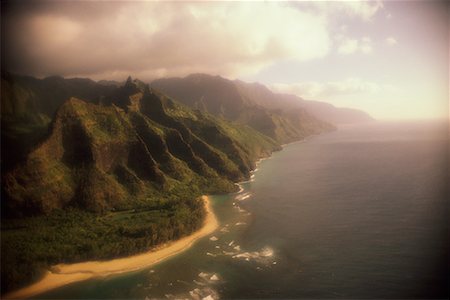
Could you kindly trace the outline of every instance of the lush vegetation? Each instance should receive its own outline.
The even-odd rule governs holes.
[[[22,141],[25,132],[37,138],[24,149],[19,142],[2,155],[2,162],[9,158],[8,154],[19,149],[25,150],[23,158],[2,171],[2,292],[22,286],[37,279],[45,269],[57,263],[110,258],[131,255],[188,234],[200,227],[205,213],[198,198],[202,194],[231,192],[237,188],[232,182],[246,179],[258,158],[280,148],[278,143],[247,126],[233,124],[182,105],[142,83],[130,79],[122,86],[104,88],[91,81],[80,80],[17,78],[13,76],[2,80],[8,88],[3,92],[2,133],[11,133],[11,140]],[[61,100],[72,93],[87,96],[82,99],[71,97],[66,101]],[[29,116],[41,116],[31,122]]]
[[[39,79],[2,74],[2,216],[1,225],[2,293],[20,287],[38,279],[46,269],[55,264],[107,259],[135,254],[191,233],[202,225],[204,212],[199,196],[205,194],[230,192],[236,189],[234,182],[248,178],[256,160],[280,149],[279,143],[295,140],[311,134],[330,129],[329,125],[306,114],[289,117],[286,113],[268,110],[244,99],[234,85],[222,80],[212,82],[205,95],[196,87],[187,99],[186,106],[137,80],[128,79],[124,85],[103,85],[87,79],[65,79],[58,77]],[[190,100],[204,98],[202,105]],[[209,101],[216,95],[219,101]],[[231,122],[220,117],[235,120]]]
[[[94,259],[99,260],[126,256],[145,251],[155,246],[187,235],[200,227],[204,218],[203,203],[195,194],[183,193],[170,199],[161,198],[150,205],[123,211],[113,211],[100,215],[83,210],[71,208],[63,210],[55,210],[47,215],[26,218],[2,220],[2,227],[1,260],[2,292],[17,288],[37,280],[49,266],[59,263],[71,263]]]

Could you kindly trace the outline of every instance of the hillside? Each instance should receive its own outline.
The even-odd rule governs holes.
[[[258,98],[263,95],[258,93],[254,94],[250,89],[246,89],[244,85],[223,78],[219,76],[212,76],[204,74],[193,74],[183,78],[177,78],[159,79],[152,82],[151,86],[159,90],[173,98],[193,108],[202,110],[218,117],[226,119],[249,126],[281,143],[286,143],[301,139],[312,134],[316,134],[325,131],[333,130],[333,126],[316,118],[300,107],[293,108],[288,111],[284,111],[275,106],[266,105],[263,100]],[[269,90],[270,97],[275,97]]]
[[[47,129],[58,108],[62,105],[62,103],[71,97],[77,97],[97,104],[101,97],[108,95],[114,91],[115,87],[101,85],[89,79],[79,78],[66,79],[56,76],[40,79],[35,78],[28,76],[19,76],[6,73],[2,73],[1,82],[1,123],[2,127],[1,134],[2,144],[2,169],[8,169],[16,164],[16,163],[25,159],[26,155],[34,145],[42,140],[47,133]],[[3,159],[8,156],[7,160]]]
[[[207,111],[215,115],[220,116],[246,124],[282,142],[285,137],[293,134],[282,134],[291,130],[277,124],[276,120],[279,116],[290,121],[289,126],[296,128],[296,118],[300,118],[302,125],[310,124],[309,128],[300,130],[304,132],[296,135],[302,137],[314,132],[314,128],[327,128],[327,123],[336,124],[365,122],[374,121],[367,113],[359,110],[347,108],[338,108],[328,103],[317,101],[308,101],[292,95],[274,93],[262,84],[256,83],[247,83],[239,80],[231,81],[218,76],[212,76],[204,74],[193,74],[183,78],[166,78],[153,81],[151,85],[187,105]],[[260,127],[254,123],[252,117],[259,115],[263,112],[268,113],[272,116],[272,122],[266,118],[265,123],[274,123],[271,128],[276,128],[281,136],[272,133],[267,127]]]
[[[64,103],[57,113],[52,125],[49,137],[37,148],[30,153],[24,165],[7,174],[4,180],[4,188],[9,197],[6,211],[19,211],[23,213],[25,208],[30,212],[47,212],[55,208],[63,208],[67,205],[78,205],[96,211],[102,211],[106,209],[128,207],[129,199],[139,199],[162,190],[169,192],[173,185],[171,181],[176,180],[190,186],[198,186],[202,191],[211,193],[232,190],[233,186],[232,182],[245,179],[253,167],[253,161],[260,156],[268,155],[277,148],[275,143],[247,128],[235,128],[228,124],[216,122],[211,117],[185,109],[161,95],[157,95],[148,88],[142,93],[136,86],[134,91],[127,84],[119,92],[112,105],[105,106],[92,104],[73,98]],[[247,145],[239,142],[247,141],[245,134],[251,135],[255,143]],[[130,92],[127,104],[124,99],[127,92]],[[234,136],[228,134],[227,130],[233,130]],[[202,178],[208,178],[207,182]]]
[[[35,79],[25,82],[17,82],[9,78],[1,105],[21,103],[23,107],[2,111],[2,132],[21,132],[17,127],[26,128],[30,134],[39,135],[39,141],[24,151],[26,157],[8,169],[2,169],[2,293],[38,278],[46,266],[61,262],[75,262],[94,258],[101,259],[134,254],[193,232],[202,224],[204,210],[198,198],[201,194],[230,192],[236,189],[234,182],[247,179],[256,159],[280,149],[279,144],[249,127],[230,123],[199,111],[192,110],[139,82],[130,78],[120,87],[110,86],[105,90],[94,82],[84,81],[79,85],[69,85],[64,79],[59,81],[67,94],[74,92],[70,88],[92,85],[92,90],[86,100],[75,96],[64,100],[65,92],[53,97],[43,92],[48,81]],[[9,160],[8,153],[2,152],[2,162]],[[34,123],[29,121],[37,114],[42,115]],[[43,130],[35,128],[42,118]],[[14,137],[18,142],[24,135],[18,135]]]
[[[297,96],[288,94],[275,93],[271,91],[266,87],[258,83],[247,83],[237,80],[234,82],[242,95],[260,105],[272,109],[279,109],[283,111],[289,111],[301,108],[305,109],[318,118],[325,121],[336,125],[343,124],[370,122],[375,120],[370,115],[363,111],[355,109],[349,108],[336,107],[331,104],[319,101],[305,100]]]

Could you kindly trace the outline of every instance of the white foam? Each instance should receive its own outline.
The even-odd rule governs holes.
[[[252,182],[252,180],[248,180],[244,181],[241,181],[240,184],[242,184]]]
[[[203,272],[201,272],[197,275],[201,278],[206,278],[210,276],[210,274]]]
[[[239,245],[238,245],[233,248],[234,249],[238,251],[241,251],[241,249]]]
[[[214,290],[208,287],[203,287],[205,288],[196,288],[190,291],[188,295],[186,294],[182,294],[176,295],[174,299],[185,299],[204,300],[212,300],[219,299],[219,295],[218,295],[217,291]]]
[[[251,197],[250,193],[249,195],[247,195],[241,198],[240,200],[242,201],[247,199]]]
[[[215,257],[218,255],[214,254],[213,254],[209,252],[208,252],[205,254],[209,256]]]
[[[234,240],[232,241],[228,244],[228,246],[232,246],[234,244]]]
[[[209,238],[211,239],[209,240],[213,241],[217,241],[219,239],[217,237],[213,236]]]
[[[238,226],[245,225],[248,223],[242,222],[237,222],[235,225]]]
[[[249,192],[245,193],[244,193],[235,197],[235,200],[242,201],[247,199],[251,197],[251,193]]]
[[[265,257],[269,257],[273,256],[274,251],[273,250],[272,248],[268,247],[264,247],[260,252],[260,256]]]
[[[251,258],[256,258],[260,255],[259,254],[258,252],[242,252],[244,253],[240,253],[233,256],[233,258],[246,258],[244,259],[249,260]]]
[[[241,193],[244,189],[239,183],[235,183],[235,185],[236,185],[240,188],[238,189],[240,190],[235,193],[237,194]]]
[[[190,296],[194,299],[200,299],[200,297],[199,296],[201,292],[200,289],[196,288],[193,290],[189,291]]]
[[[239,212],[242,213],[246,213],[247,211],[239,207],[237,207]]]
[[[224,227],[220,229],[220,231],[225,233],[230,231],[225,227]]]
[[[206,283],[211,283],[211,281],[219,281],[220,279],[219,274],[215,273],[211,273],[201,272],[198,276]],[[199,284],[199,282],[197,282],[194,280],[195,283]],[[203,285],[205,284],[201,284],[199,285]]]
[[[251,260],[249,259],[260,261],[258,262],[263,262],[270,263],[268,262],[267,262],[267,258],[272,257],[274,253],[273,249],[269,247],[265,247],[261,250],[259,251],[247,252],[243,252],[239,253],[240,249],[240,245],[233,248],[239,252],[235,254],[231,257],[237,259],[244,259],[247,261]]]
[[[212,281],[218,281],[219,280],[219,276],[218,278],[217,274],[215,274],[211,276],[210,279]]]

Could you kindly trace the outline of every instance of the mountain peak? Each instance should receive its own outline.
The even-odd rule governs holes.
[[[130,76],[129,75],[126,81],[125,85],[129,85],[133,83],[132,77]]]

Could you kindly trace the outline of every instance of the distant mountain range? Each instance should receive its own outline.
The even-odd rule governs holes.
[[[232,81],[218,76],[214,76],[203,74],[193,74],[183,78],[173,78],[159,79],[152,82],[151,86],[155,87],[170,96],[188,105],[228,119],[247,122],[249,119],[248,113],[260,107],[271,110],[272,113],[286,117],[290,119],[297,115],[303,116],[300,121],[304,123],[308,121],[312,121],[312,116],[323,121],[336,125],[341,124],[368,122],[375,120],[365,112],[359,110],[347,108],[339,108],[325,102],[305,100],[299,97],[294,95],[274,93],[265,86],[258,83],[248,83],[238,80]]]

